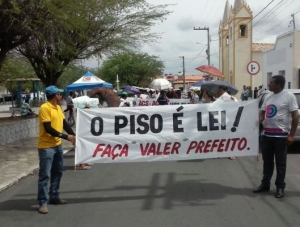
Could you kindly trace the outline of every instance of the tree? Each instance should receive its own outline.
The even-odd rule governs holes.
[[[29,39],[32,30],[36,30],[37,27],[39,27],[41,20],[40,20],[45,12],[40,6],[39,2],[44,0],[13,0],[15,1],[7,0],[0,0],[0,72],[8,53],[14,49],[18,46],[25,43]]]
[[[17,84],[16,82],[10,83],[7,82],[8,79],[27,78],[36,78],[36,74],[27,60],[28,59],[20,58],[12,58],[12,57],[6,59],[3,64],[2,69],[0,72],[0,84],[4,85],[11,90],[16,91],[17,89]],[[32,82],[23,82],[22,85],[23,88],[28,88],[32,91]]]
[[[126,52],[128,53],[123,53],[112,56],[106,61],[105,61],[100,69],[97,73],[102,79],[112,84],[116,84],[116,75],[119,75],[120,85],[130,85],[134,86],[147,87],[151,82],[157,75],[161,75],[164,69],[164,63],[155,56],[150,56],[146,53],[142,53]]]
[[[87,59],[93,56],[98,56],[109,55],[124,50],[132,49],[143,43],[151,42],[157,39],[159,35],[150,33],[150,29],[156,22],[165,18],[170,12],[165,9],[168,5],[160,5],[154,6],[149,4],[144,0],[100,0],[54,0],[47,3],[48,14],[45,20],[45,25],[31,36],[29,41],[19,48],[20,53],[28,59],[35,71],[37,75],[46,86],[56,84],[58,79],[69,64],[75,60],[82,59]]]
[[[58,80],[57,82],[57,86],[64,89],[67,85],[71,84],[82,77],[87,71],[91,71],[91,70],[81,66],[73,65],[75,64],[71,64],[67,66],[62,75]]]

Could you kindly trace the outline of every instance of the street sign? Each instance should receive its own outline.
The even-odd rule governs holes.
[[[251,61],[247,66],[247,70],[249,74],[254,75],[258,74],[259,70],[260,72],[260,67],[259,63],[255,61]]]

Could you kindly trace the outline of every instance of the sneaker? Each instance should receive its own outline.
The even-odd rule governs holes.
[[[68,203],[67,202],[66,200],[63,200],[59,198],[53,198],[49,200],[49,204],[59,205],[63,205]]]
[[[47,214],[48,212],[48,210],[47,205],[41,205],[38,210],[39,213],[43,214]]]

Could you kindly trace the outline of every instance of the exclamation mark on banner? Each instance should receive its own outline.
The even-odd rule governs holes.
[[[240,120],[244,107],[242,106],[243,107],[239,107],[235,120],[232,128],[231,129],[232,132],[235,132],[237,127],[238,127]]]

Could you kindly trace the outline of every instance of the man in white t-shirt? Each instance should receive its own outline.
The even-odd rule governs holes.
[[[243,88],[241,92],[241,100],[243,101],[247,101],[248,99],[249,90],[247,86],[245,85],[243,85]]]
[[[132,107],[132,103],[129,101],[127,101],[127,97],[128,97],[126,92],[123,92],[121,96],[120,101],[119,107]]]
[[[229,94],[228,93],[228,88],[225,86],[219,86],[217,94],[218,98],[214,103],[224,103],[233,102],[237,102],[237,99]],[[236,157],[232,156],[228,158],[231,160],[235,160],[235,158]]]
[[[285,81],[285,77],[278,75],[272,77],[269,83],[269,90],[274,93],[268,96],[267,96],[262,105],[259,120],[260,123],[262,123],[264,128],[262,134],[262,154],[264,163],[263,166],[263,177],[260,186],[252,192],[256,193],[265,192],[270,190],[270,184],[274,169],[274,155],[275,157],[277,174],[275,184],[277,188],[275,195],[276,198],[282,198],[284,195],[286,167],[287,153],[287,145],[294,143],[294,138],[298,123],[299,118],[298,113],[298,106],[296,98],[293,94],[285,90],[284,91]]]
[[[215,103],[218,102],[226,103],[227,102],[237,102],[237,99],[229,94],[228,93],[228,88],[225,86],[219,86],[217,93],[218,98],[217,99],[215,102]]]

